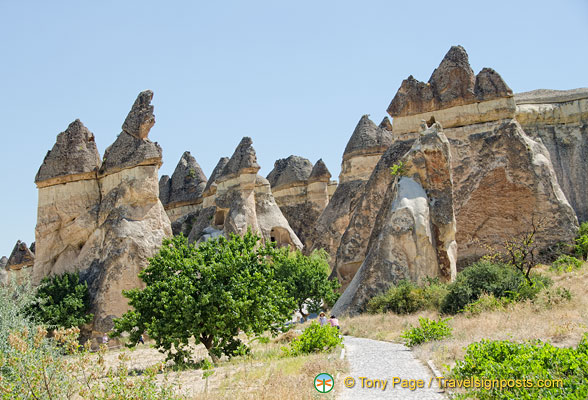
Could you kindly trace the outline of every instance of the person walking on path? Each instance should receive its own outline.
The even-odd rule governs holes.
[[[337,327],[335,328],[340,329],[339,322],[335,315],[331,315],[331,319],[330,317],[329,322],[332,327]]]
[[[320,326],[325,326],[327,324],[327,320],[326,316],[324,312],[321,312],[319,315],[319,320]]]

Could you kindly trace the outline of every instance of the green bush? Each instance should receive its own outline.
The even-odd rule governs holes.
[[[329,325],[321,326],[318,323],[314,322],[308,327],[307,327],[301,335],[292,340],[289,347],[282,347],[283,354],[287,356],[294,356],[318,352],[327,352],[334,348],[342,344],[342,339],[339,335],[339,330],[335,327]]]
[[[374,297],[368,302],[367,309],[369,313],[376,313],[393,312],[399,314],[409,314],[424,309],[439,310],[442,302],[448,292],[447,285],[440,283],[438,279],[427,279],[423,285],[419,286],[412,282],[407,280],[401,280],[396,286],[392,286],[386,293]]]
[[[577,235],[576,240],[575,239],[576,244],[575,248],[577,256],[581,258],[585,258],[588,254],[588,222],[581,223],[581,225]]]
[[[36,293],[36,303],[31,308],[31,312],[38,321],[52,328],[63,327],[63,328],[78,327],[92,321],[93,315],[89,314],[90,304],[90,297],[87,284],[86,282],[80,282],[79,273],[63,273],[65,274],[44,278]]]
[[[497,298],[493,295],[484,293],[474,302],[466,305],[463,310],[465,314],[472,315],[478,315],[484,312],[490,312],[500,310],[504,310],[508,304],[512,303],[513,300],[505,297],[501,298]]]
[[[466,268],[459,274],[454,282],[448,286],[449,293],[445,297],[441,306],[441,311],[450,314],[454,314],[463,310],[466,305],[477,301],[483,293],[491,294],[496,298],[508,298],[516,300],[533,299],[539,291],[551,284],[549,279],[538,274],[532,276],[532,286],[528,283],[524,275],[510,266],[505,264],[486,261],[479,261]]]
[[[419,318],[419,322],[420,326],[412,327],[401,335],[402,338],[406,339],[406,346],[412,347],[429,341],[442,339],[451,336],[452,332],[452,328],[447,324],[450,318],[440,319],[436,321],[426,318]]]
[[[588,334],[585,334],[579,345],[575,348],[559,348],[547,343],[537,341],[521,344],[508,341],[492,341],[484,340],[480,342],[470,344],[467,348],[463,361],[458,361],[451,372],[451,377],[457,379],[479,379],[496,380],[507,384],[509,380],[521,380],[524,384],[519,387],[486,387],[470,389],[464,398],[489,399],[586,399],[588,395]],[[561,380],[559,387],[539,388],[535,384],[539,380]]]
[[[558,259],[553,262],[551,268],[553,270],[564,272],[570,272],[574,269],[578,269],[583,265],[582,261],[574,257],[567,255],[561,255]]]

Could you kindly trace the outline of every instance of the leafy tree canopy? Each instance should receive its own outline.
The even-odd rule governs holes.
[[[215,362],[223,353],[229,357],[246,348],[237,337],[240,331],[250,335],[258,335],[268,330],[275,331],[289,317],[293,304],[282,283],[274,277],[275,267],[271,260],[278,252],[272,243],[262,245],[258,236],[249,231],[242,237],[233,234],[229,239],[221,237],[194,246],[182,235],[164,241],[159,253],[151,259],[148,267],[138,275],[147,286],[123,292],[133,309],[115,321],[115,336],[125,331],[130,333],[132,343],[136,343],[144,331],[155,340],[157,346],[179,365],[191,361],[189,341],[193,336],[196,342],[204,345]]]

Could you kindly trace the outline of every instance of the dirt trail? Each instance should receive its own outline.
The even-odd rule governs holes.
[[[350,372],[345,376],[340,376],[338,380],[344,380],[347,376],[355,379],[355,385],[352,389],[341,385],[341,392],[337,398],[341,400],[362,399],[415,399],[424,400],[443,399],[447,398],[439,389],[429,368],[416,359],[406,346],[399,344],[345,336],[344,340],[346,355],[350,365]],[[408,380],[422,380],[425,388],[418,388],[414,390],[403,388],[398,383],[393,387],[393,377]],[[379,379],[388,383],[382,391],[383,382],[373,384],[378,387],[368,388],[369,384],[367,380],[363,381],[365,387],[362,388],[361,376],[371,380]]]

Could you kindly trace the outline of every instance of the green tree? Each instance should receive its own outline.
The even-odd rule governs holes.
[[[288,248],[281,248],[273,259],[276,266],[276,277],[283,282],[286,288],[288,295],[293,298],[300,313],[304,316],[307,316],[303,311],[303,305],[307,304],[310,312],[318,312],[323,304],[332,305],[336,300],[338,296],[337,290],[340,286],[337,280],[332,281],[328,279],[329,273],[328,254],[322,249],[313,251],[310,256],[305,256],[299,250],[292,251]]]
[[[38,288],[35,296],[37,301],[31,306],[31,311],[36,320],[52,328],[64,327],[63,328],[79,327],[91,321],[94,316],[89,313],[90,307],[90,297],[87,282],[80,282],[79,273],[66,273],[44,278]]]
[[[273,243],[262,245],[259,237],[249,231],[242,237],[232,234],[229,240],[221,237],[194,246],[182,235],[164,240],[159,253],[151,259],[148,267],[138,275],[147,286],[123,292],[133,309],[115,321],[115,337],[125,331],[130,333],[131,343],[136,344],[142,332],[146,332],[154,339],[158,348],[179,365],[192,362],[190,355],[190,341],[193,336],[196,344],[203,343],[215,363],[222,354],[229,356],[247,349],[237,337],[241,330],[248,335],[258,335],[268,330],[275,332],[290,314],[293,304],[282,284],[274,278],[274,266],[271,259],[277,252]]]

